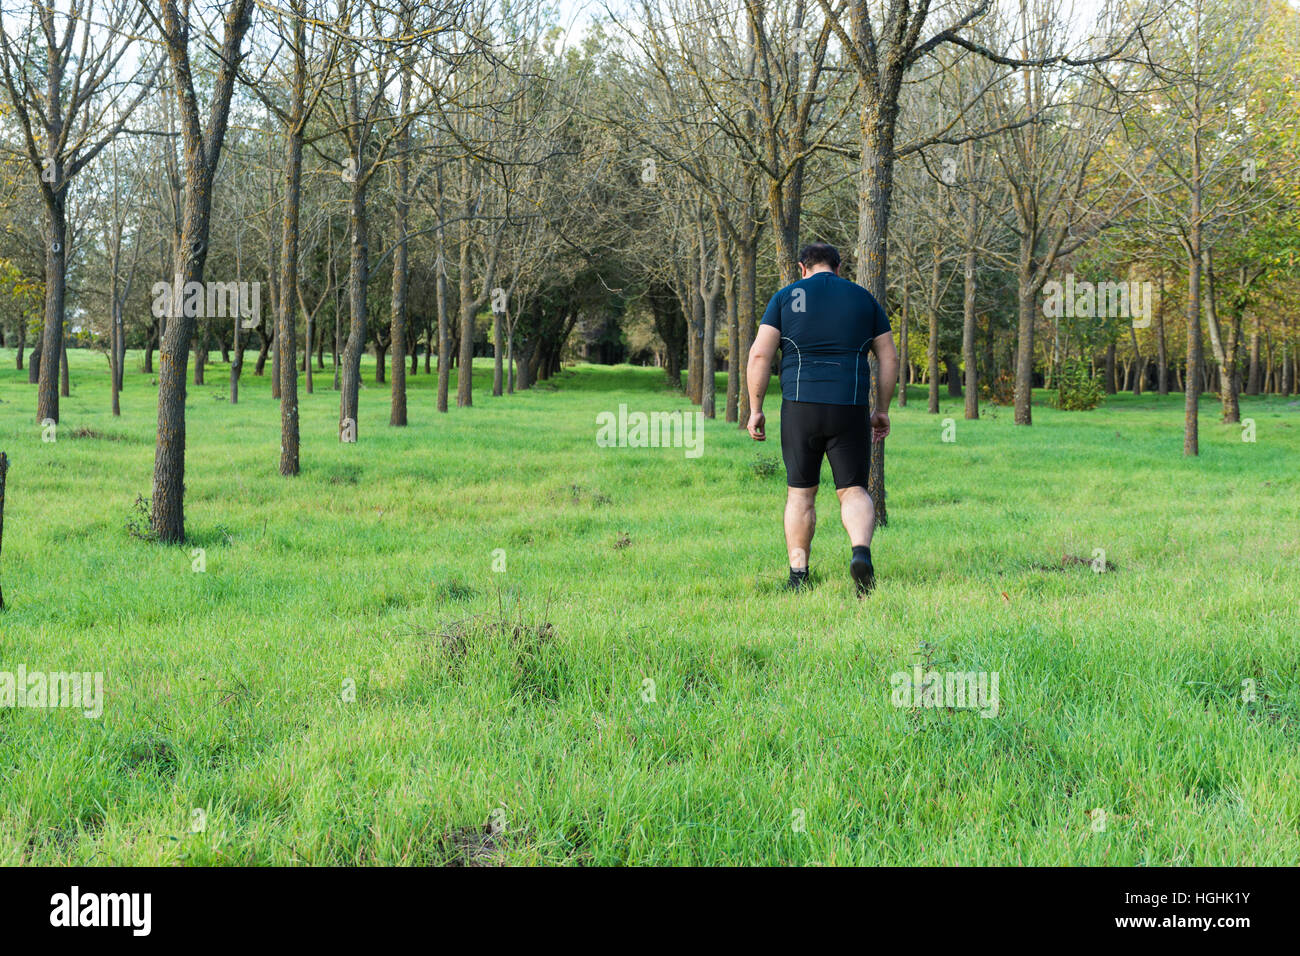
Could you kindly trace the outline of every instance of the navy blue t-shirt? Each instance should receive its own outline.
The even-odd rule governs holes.
[[[779,290],[768,303],[761,324],[775,327],[781,336],[782,357],[780,375],[783,398],[793,401],[843,405],[869,405],[870,396],[870,368],[867,353],[874,338],[892,330],[882,307],[867,289],[829,272],[819,272]]]

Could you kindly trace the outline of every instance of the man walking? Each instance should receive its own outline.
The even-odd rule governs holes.
[[[754,440],[765,441],[765,418],[762,408],[777,347],[782,351],[780,378],[782,389],[781,440],[789,490],[783,520],[790,565],[789,587],[797,590],[807,586],[810,548],[815,529],[815,502],[824,455],[830,462],[843,521],[852,549],[850,572],[861,598],[874,588],[874,569],[870,549],[874,523],[874,505],[867,491],[871,443],[883,440],[891,430],[888,412],[897,379],[898,359],[890,326],[881,304],[865,289],[839,276],[840,255],[829,243],[807,245],[799,255],[800,280],[778,291],[769,302],[748,357],[747,376],[751,413],[747,428]],[[875,414],[869,417],[871,378],[868,350],[875,353],[879,365]]]

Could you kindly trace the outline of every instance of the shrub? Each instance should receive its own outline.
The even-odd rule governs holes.
[[[1064,362],[1059,372],[1059,381],[1054,407],[1063,410],[1091,410],[1099,406],[1104,398],[1104,391],[1101,384],[1093,375],[1089,365],[1077,360]]]
[[[990,382],[984,381],[980,383],[980,389],[981,397],[995,405],[1008,406],[1014,403],[1014,379],[1011,373],[1004,371]]]
[[[754,476],[760,479],[768,479],[780,473],[782,466],[781,459],[769,456],[757,455],[751,463],[751,469]]]

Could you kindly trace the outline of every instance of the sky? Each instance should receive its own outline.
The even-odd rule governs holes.
[[[572,33],[570,42],[576,42],[584,35],[587,24],[595,17],[605,17],[607,9],[619,12],[636,6],[627,0],[550,0],[550,4],[557,10],[561,24]],[[1080,31],[1094,20],[1106,0],[1062,0],[1070,19]],[[936,31],[946,23],[945,9],[930,13],[929,24]],[[1018,8],[1019,0],[995,0],[1000,4]],[[884,0],[869,0],[873,9],[878,9]],[[934,7],[943,7],[949,5],[940,0],[932,0]],[[725,0],[730,5],[736,4],[738,0]],[[811,7],[816,8],[816,0],[812,0]]]

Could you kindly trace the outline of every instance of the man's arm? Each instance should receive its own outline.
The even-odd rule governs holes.
[[[894,393],[899,370],[899,359],[891,331],[877,336],[872,342],[871,349],[875,354],[878,363],[876,405],[876,410],[872,417],[873,435],[873,442],[881,442],[890,433],[890,424],[888,412]]]
[[[772,363],[780,341],[780,332],[772,325],[760,325],[749,353],[746,375],[746,379],[749,395],[751,413],[748,424],[748,430],[754,440],[761,441],[765,440],[765,417],[762,410],[763,402],[770,380]]]

